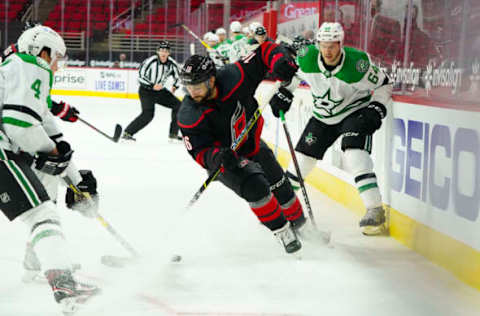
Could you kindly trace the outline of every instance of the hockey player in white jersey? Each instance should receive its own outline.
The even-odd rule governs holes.
[[[338,23],[330,23],[324,22],[316,34],[316,45],[307,46],[300,50],[297,57],[300,69],[297,74],[309,84],[314,102],[313,113],[296,146],[301,175],[306,177],[338,137],[342,136],[342,149],[347,170],[354,178],[355,184],[367,211],[359,224],[364,234],[373,235],[383,232],[386,218],[376,176],[373,170],[373,163],[370,156],[372,145],[372,135],[380,127],[387,112],[386,105],[391,101],[392,86],[386,74],[372,63],[367,53],[353,48],[343,46],[344,34],[342,26]],[[292,91],[298,86],[300,80],[296,78],[290,85],[280,88],[277,94],[271,102],[274,114],[278,117],[280,110],[287,111],[291,104],[293,97]],[[288,168],[287,174],[293,185],[299,187],[298,179],[293,163]]]
[[[50,182],[38,175],[44,174],[46,178],[67,175],[75,183],[79,183],[83,180],[78,171],[70,162],[73,152],[69,144],[61,139],[61,135],[49,110],[50,91],[53,80],[53,74],[57,69],[59,60],[65,56],[66,48],[63,39],[53,30],[44,26],[37,26],[24,32],[18,41],[22,43],[20,52],[9,57],[0,67],[0,179],[0,208],[9,220],[22,220],[29,228],[31,246],[52,289],[56,302],[60,304],[63,312],[74,312],[79,305],[100,291],[97,287],[78,282],[73,277],[71,270],[72,265],[68,256],[68,247],[65,241],[56,207],[49,195],[47,186]]]
[[[232,43],[230,47],[229,58],[231,63],[238,61],[242,57],[246,56],[249,52],[248,47],[248,38],[242,34],[242,28],[241,23],[237,21],[233,21],[230,25],[231,39]]]
[[[214,62],[217,69],[224,66],[225,65],[224,58],[216,48],[215,48],[219,42],[219,39],[217,35],[211,32],[207,32],[204,36],[204,41],[211,47],[206,49],[209,56]]]
[[[218,37],[219,38],[219,42],[216,46],[212,47],[215,48],[222,56],[225,64],[229,61],[229,57],[231,46],[232,41],[231,40],[227,38],[227,34],[225,29],[223,28],[218,28],[215,33]]]

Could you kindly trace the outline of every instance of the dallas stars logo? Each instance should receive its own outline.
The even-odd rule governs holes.
[[[310,146],[316,142],[317,141],[317,137],[313,136],[313,135],[310,131],[309,133],[305,138],[305,142]]]
[[[332,99],[331,94],[331,92],[330,87],[323,96],[316,96],[312,94],[314,98],[314,106],[318,109],[326,111],[331,115],[332,115],[333,110],[338,106],[344,101],[344,98],[337,100]]]

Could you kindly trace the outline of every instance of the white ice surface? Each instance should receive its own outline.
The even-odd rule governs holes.
[[[304,244],[303,259],[299,261],[287,256],[274,239],[272,234],[259,224],[247,204],[219,184],[212,184],[188,213],[183,209],[206,177],[204,172],[188,155],[182,144],[168,144],[167,139],[170,111],[157,106],[157,114],[152,123],[136,135],[139,140],[134,144],[114,144],[81,123],[61,123],[64,133],[75,149],[74,158],[80,168],[92,169],[98,180],[101,199],[101,214],[144,256],[138,264],[122,269],[114,269],[101,265],[100,256],[106,255],[129,255],[97,221],[86,219],[64,207],[64,189],[59,193],[60,210],[73,261],[82,264],[81,276],[101,286],[104,292],[76,315],[80,316],[181,315],[290,315],[415,316],[480,315],[480,293],[459,281],[448,272],[388,237],[370,238],[362,236],[358,229],[358,217],[313,189],[308,189],[317,221],[333,231],[333,249],[310,243]],[[23,253],[27,232],[22,223],[10,222],[0,216],[0,312],[0,316],[35,315],[61,315],[47,285],[21,283]],[[120,123],[125,127],[140,111],[139,101],[101,98],[62,97],[80,109],[83,118],[109,134],[113,133],[115,123]],[[184,259],[178,264],[169,263],[172,254],[180,254]]]

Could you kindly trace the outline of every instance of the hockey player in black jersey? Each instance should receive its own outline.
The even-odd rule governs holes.
[[[294,253],[302,247],[297,237],[297,230],[305,224],[306,220],[301,205],[281,167],[270,149],[260,138],[264,121],[261,116],[235,152],[229,148],[245,127],[246,123],[258,107],[254,92],[267,73],[271,73],[274,77],[283,81],[290,81],[298,69],[294,60],[284,48],[271,42],[265,42],[236,63],[229,64],[217,71],[212,60],[208,57],[193,55],[185,63],[181,72],[181,78],[188,92],[179,111],[179,123],[186,148],[193,159],[210,173],[221,167],[222,172],[217,179],[249,203],[250,207],[262,224],[272,231],[288,253]]]

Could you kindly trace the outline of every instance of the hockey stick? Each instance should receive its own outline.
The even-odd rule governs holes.
[[[258,119],[261,115],[264,109],[269,102],[267,102],[261,107],[257,108],[253,115],[249,120],[243,130],[232,144],[230,148],[234,151],[236,151],[243,140],[248,133],[255,124]],[[221,167],[220,167],[206,179],[202,185],[197,191],[193,197],[188,203],[187,208],[188,209],[198,200],[201,195],[206,189],[211,182],[215,180],[221,171]],[[268,98],[265,98],[269,101],[273,95],[278,89],[280,86],[280,81],[277,81],[271,91],[271,92]]]
[[[286,122],[284,114],[282,110],[280,110],[280,115],[286,138],[289,148],[290,152],[296,171],[304,199],[308,212],[310,219],[314,227],[318,230],[314,217],[308,196],[306,190],[303,178],[301,174],[300,169],[293,145],[291,139],[291,138]]]
[[[116,231],[108,221],[97,212],[95,215],[96,218],[100,223],[132,256],[130,257],[106,256],[106,255],[101,257],[101,262],[107,266],[116,267],[122,267],[129,263],[139,258],[140,256],[138,252]],[[90,196],[83,192],[79,190],[79,189],[68,176],[64,175],[63,179],[67,184],[70,189],[77,195],[81,196],[88,203],[92,203]]]
[[[78,120],[91,128],[97,132],[101,134],[114,142],[118,142],[122,132],[122,127],[118,124],[116,124],[114,133],[113,137],[108,135],[91,124],[79,117],[78,116]]]
[[[279,120],[275,120],[277,121],[276,124],[276,130],[275,141],[274,154],[276,158],[278,155],[279,138]]]
[[[204,41],[189,28],[184,24],[183,23],[179,23],[171,26],[172,28],[175,27],[181,26],[183,28],[191,35],[202,44],[205,48],[213,50],[217,53],[217,55],[223,58],[224,57],[218,50],[213,48]]]

